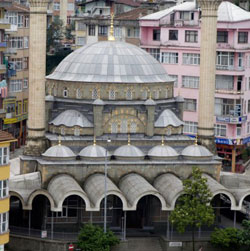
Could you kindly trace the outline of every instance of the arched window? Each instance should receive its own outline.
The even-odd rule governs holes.
[[[130,132],[132,133],[136,133],[137,129],[137,125],[136,122],[131,122],[130,127]]]
[[[76,91],[76,98],[79,99],[82,97],[82,93],[80,89],[78,88]]]
[[[96,88],[95,87],[92,91],[92,99],[97,99],[98,97],[98,89]]]
[[[74,130],[74,135],[76,136],[80,136],[80,130],[77,126]]]
[[[65,130],[62,126],[61,131],[61,135],[65,135]]]
[[[127,120],[125,119],[124,118],[121,122],[120,133],[127,133],[128,125],[127,124]]]
[[[68,97],[68,92],[67,88],[64,88],[63,93],[63,97],[66,97],[64,98]]]
[[[166,135],[168,135],[168,136],[172,134],[172,131],[170,127],[168,127],[166,131]]]
[[[55,134],[56,130],[56,129],[53,125],[52,129],[52,133]]]
[[[112,122],[111,125],[111,133],[118,133],[118,123],[116,122]]]
[[[147,99],[148,95],[148,90],[144,89],[142,92],[142,99],[145,100]]]
[[[126,99],[128,100],[132,100],[133,96],[133,93],[131,88],[128,88],[126,94]]]
[[[55,87],[53,87],[53,96],[57,96],[57,88]]]
[[[165,94],[165,98],[168,98],[169,96],[169,89],[166,89]]]
[[[155,90],[154,93],[154,99],[159,99],[159,90]]]
[[[116,96],[116,93],[114,89],[111,89],[109,92],[109,99],[111,100],[115,100]]]

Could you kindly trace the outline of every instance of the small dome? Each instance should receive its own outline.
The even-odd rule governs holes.
[[[127,145],[121,146],[117,149],[115,150],[114,155],[117,159],[124,160],[134,160],[139,159],[137,160],[144,159],[145,154],[137,147],[129,144]]]
[[[83,128],[86,127],[93,127],[93,124],[90,122],[88,120],[85,116],[78,111],[76,110],[66,110],[60,114],[53,120],[49,123],[57,126],[64,125],[68,127],[78,126]]]
[[[45,101],[54,101],[55,100],[54,96],[50,95],[48,95],[45,97]]]
[[[176,158],[180,155],[176,152],[176,150],[169,146],[165,145],[158,145],[149,150],[148,155],[150,158],[155,159],[171,159]]]
[[[87,146],[80,151],[79,156],[83,159],[105,160],[106,150],[104,147],[95,144]],[[107,156],[109,159],[110,155],[110,154],[107,150]]]
[[[42,155],[44,157],[50,159],[59,159],[63,158],[63,160],[68,159],[75,159],[76,155],[74,153],[69,147],[60,144],[51,147],[45,151]]]
[[[166,127],[170,125],[174,127],[180,127],[178,126],[183,125],[183,123],[171,110],[167,109],[165,109],[160,115],[156,121],[155,123],[155,127]]]
[[[211,158],[213,155],[207,148],[201,145],[194,144],[194,145],[187,146],[187,147],[183,149],[181,155],[188,159],[193,158],[191,159],[195,158],[202,159]]]

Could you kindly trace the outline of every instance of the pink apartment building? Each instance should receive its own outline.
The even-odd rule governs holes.
[[[218,11],[217,34],[217,45],[216,74],[215,113],[214,120],[216,141],[218,154],[225,159],[225,164],[230,164],[233,159],[239,161],[242,148],[250,141],[250,12],[244,10],[229,2],[222,2]],[[200,10],[193,1],[184,3],[146,16],[140,19],[141,48],[145,49],[161,62],[169,74],[175,79],[175,95],[179,94],[184,97],[185,101],[184,106],[184,133],[191,135],[197,134],[198,110],[198,95],[200,67],[200,49],[201,27]]]

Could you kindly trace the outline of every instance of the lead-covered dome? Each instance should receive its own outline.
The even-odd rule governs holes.
[[[68,81],[81,82],[124,83],[142,83],[165,82],[169,82],[173,80],[170,78],[163,67],[158,61],[145,51],[134,45],[128,43],[111,41],[104,41],[84,46],[73,52],[69,55],[58,65],[53,73],[46,78],[46,79]]]
[[[93,160],[105,160],[106,153],[108,159],[110,158],[110,154],[104,147],[94,144],[92,145],[87,146],[80,151],[79,156],[82,158],[80,159]]]
[[[76,158],[76,156],[72,150],[69,147],[62,145],[59,143],[60,144],[51,147],[46,150],[42,155],[45,159],[56,160],[72,160]]]
[[[127,145],[121,146],[117,149],[115,150],[113,155],[117,158],[115,159],[126,160],[139,160],[144,159],[145,154],[137,147],[129,144]]]
[[[205,147],[201,145],[195,144],[193,145],[191,145],[184,148],[181,153],[182,156],[187,159],[208,159],[212,158],[213,154]]]
[[[157,145],[149,150],[148,155],[151,159],[160,160],[165,160],[176,159],[179,155],[176,151],[176,150],[169,146],[165,145]]]

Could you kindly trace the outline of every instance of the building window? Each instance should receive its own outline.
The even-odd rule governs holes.
[[[241,68],[243,67],[243,60],[244,54],[239,52],[238,55],[238,67]]]
[[[74,135],[76,136],[80,136],[80,130],[77,126],[74,130]]]
[[[159,97],[160,91],[158,90],[154,90],[154,99],[159,99]]]
[[[140,37],[140,29],[136,27],[128,27],[127,30],[127,37],[138,38]]]
[[[0,149],[0,165],[5,165],[9,163],[9,148],[7,147],[3,147],[1,148]]]
[[[122,28],[118,26],[115,26],[114,29],[114,37],[119,38],[123,37],[122,36]]]
[[[121,125],[120,132],[123,133],[127,133],[128,126],[127,122],[128,121],[124,119],[124,120],[121,121]]]
[[[92,99],[97,99],[98,97],[98,89],[96,88],[95,87],[92,91]]]
[[[217,43],[227,43],[228,41],[228,32],[226,31],[217,31]]]
[[[169,77],[171,77],[174,81],[174,87],[178,87],[178,75],[169,75]]]
[[[250,100],[248,100],[248,113],[250,113]]]
[[[66,97],[64,98],[68,97],[68,92],[67,88],[64,88],[63,93],[63,97]]]
[[[215,115],[220,116],[234,115],[234,101],[233,99],[229,99],[215,98]]]
[[[149,48],[148,51],[156,60],[160,61],[160,49],[153,48]]]
[[[86,38],[84,37],[77,37],[77,45],[85,45],[86,41]]]
[[[183,64],[190,65],[199,65],[200,63],[200,54],[194,53],[183,53]]]
[[[107,36],[108,31],[108,27],[106,26],[98,26],[98,35],[103,36]]]
[[[89,25],[88,28],[88,35],[91,36],[95,36],[95,25]]]
[[[198,31],[188,30],[186,30],[185,33],[185,42],[197,43],[198,41]]]
[[[109,90],[109,99],[111,100],[115,100],[116,96],[116,93],[114,89],[110,89],[112,90]]]
[[[233,76],[225,75],[216,75],[216,89],[227,90],[233,90],[234,78]]]
[[[178,30],[169,30],[169,40],[173,40],[177,41],[178,39]]]
[[[132,133],[136,133],[137,129],[137,125],[136,122],[131,122],[130,127],[130,132]]]
[[[74,11],[75,7],[74,3],[68,3],[67,6],[67,10],[70,11]]]
[[[21,92],[22,90],[22,80],[10,80],[10,86],[9,86],[10,88],[10,92]]]
[[[8,212],[4,212],[6,213],[1,213],[0,216],[0,227],[1,225],[0,232],[1,234],[7,232],[8,230]]]
[[[196,111],[197,101],[196,99],[185,99],[184,106],[184,110],[187,111]]]
[[[142,92],[142,99],[145,100],[147,99],[148,95],[148,90],[146,89],[145,88]]]
[[[111,133],[118,133],[118,123],[116,122],[112,122],[111,125]]]
[[[29,48],[29,37],[24,37],[23,40],[23,44],[25,45],[22,47],[26,49]]]
[[[215,123],[214,130],[215,136],[219,136],[224,137],[226,136],[226,129],[227,129],[226,125],[216,124]]]
[[[248,43],[248,32],[238,32],[238,43]]]
[[[191,76],[182,76],[182,86],[186,88],[199,88],[199,81],[200,81],[199,77]]]
[[[60,9],[60,2],[54,2],[54,9],[55,11],[59,11]]]
[[[126,99],[128,100],[132,100],[133,96],[133,93],[131,88],[128,88],[126,94]]]
[[[197,134],[197,128],[198,124],[197,122],[189,121],[184,121],[184,125],[183,132],[186,133]]]
[[[16,115],[21,115],[22,113],[22,101],[18,101],[17,103],[16,101]]]
[[[23,59],[21,58],[13,58],[12,60],[11,58],[11,63],[12,61],[14,65],[14,69],[17,71],[21,71],[23,68]]]
[[[241,128],[242,130],[241,124],[237,124],[236,129],[236,135],[237,137],[241,137]]]
[[[15,12],[6,12],[6,19],[8,19],[9,23],[13,25],[17,25],[18,23],[18,14]]]
[[[247,122],[247,134],[250,134],[250,122]]]
[[[76,98],[79,99],[82,97],[81,89],[78,88],[76,91]]]
[[[232,52],[217,52],[217,63],[216,61],[217,68],[222,68],[220,67],[225,68],[226,66],[226,70],[229,66],[232,67],[234,66],[234,53]]]
[[[153,40],[156,41],[160,41],[160,29],[153,29]]]
[[[78,31],[82,31],[86,30],[86,24],[85,24],[81,22],[77,22],[77,29]]]
[[[65,135],[65,130],[62,126],[61,131],[61,135]]]
[[[187,11],[180,11],[180,19],[183,20],[187,21],[192,20],[193,20],[193,15],[192,14],[194,13]]]
[[[9,194],[9,189],[8,180],[1,180],[0,183],[0,198],[4,198],[8,196]]]
[[[28,111],[28,100],[27,99],[23,101],[23,113],[27,113]]]
[[[23,43],[24,38],[22,37],[11,37],[10,40],[10,47],[13,48],[18,49],[22,49],[24,48]]]
[[[162,52],[162,63],[171,64],[178,64],[178,53]]]
[[[24,57],[23,60],[23,70],[27,70],[28,68],[28,61],[29,63],[28,57]]]
[[[29,16],[24,16],[24,26],[25,28],[29,28]]]

